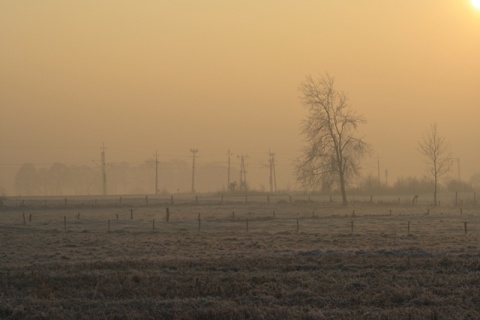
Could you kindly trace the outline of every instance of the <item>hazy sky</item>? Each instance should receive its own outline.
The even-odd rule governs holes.
[[[108,162],[143,162],[159,150],[161,160],[188,159],[190,148],[198,148],[199,162],[225,161],[228,147],[235,155],[247,153],[252,167],[267,161],[268,148],[277,153],[279,186],[294,185],[291,162],[298,155],[304,139],[299,135],[299,124],[306,114],[299,101],[298,86],[305,76],[327,72],[336,77],[338,88],[348,93],[352,107],[369,121],[361,130],[366,140],[372,144],[380,160],[382,174],[389,169],[389,183],[399,176],[420,175],[424,172],[424,162],[417,150],[417,142],[432,122],[437,122],[440,131],[450,142],[455,156],[461,160],[462,179],[480,170],[480,10],[474,9],[469,0],[411,0],[397,1],[375,0],[255,0],[232,1],[218,0],[190,1],[72,0],[0,0],[0,187],[12,193],[13,175],[24,162],[49,165],[54,162],[92,165],[92,160],[99,160],[101,143],[106,143]],[[373,158],[364,163],[365,173],[376,173],[377,159]]]

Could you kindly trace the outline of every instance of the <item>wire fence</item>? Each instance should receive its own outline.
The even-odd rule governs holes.
[[[83,199],[76,202],[67,201],[62,204],[60,199],[48,199],[47,207],[43,207],[40,199],[33,199],[22,206],[7,206],[0,215],[0,227],[22,228],[26,230],[49,230],[75,232],[110,232],[201,233],[218,233],[239,234],[259,232],[277,236],[286,233],[290,234],[301,233],[328,235],[369,235],[373,234],[389,236],[442,235],[480,235],[480,208],[469,208],[449,206],[433,207],[419,205],[395,206],[362,202],[346,207],[326,202],[320,202],[303,198],[271,198],[270,203],[263,197],[241,200],[237,197],[223,198],[223,202],[216,197],[196,199],[185,197],[183,202],[173,204],[161,198],[151,204],[141,204],[139,198],[131,198],[122,206],[108,202],[93,205]]]
[[[237,193],[233,194],[199,194],[141,195],[97,196],[19,197],[6,197],[0,200],[0,210],[11,209],[37,208],[94,207],[129,207],[177,205],[203,205],[241,203],[265,203],[269,204],[278,203],[300,203],[309,202],[323,204],[337,204],[341,202],[340,195],[310,194],[301,193],[287,194],[274,193],[270,194],[244,194]],[[349,205],[352,206],[365,204],[374,205],[405,206],[433,206],[433,198],[431,194],[413,195],[359,195],[351,194],[349,198]],[[442,193],[438,195],[438,206],[450,206],[471,208],[477,206],[477,199],[476,192],[456,192],[454,193]]]

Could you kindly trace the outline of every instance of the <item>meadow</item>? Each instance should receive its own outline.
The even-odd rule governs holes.
[[[460,207],[448,204],[435,208],[421,203],[415,205],[406,200],[376,201],[360,200],[344,207],[325,199],[257,198],[227,198],[209,197],[159,200],[152,198],[95,200],[57,198],[39,199],[8,199],[0,209],[0,319],[331,319],[480,319],[480,209],[473,206]]]

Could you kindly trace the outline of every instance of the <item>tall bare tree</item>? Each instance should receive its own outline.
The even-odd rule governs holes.
[[[426,158],[428,167],[428,172],[433,179],[434,185],[434,204],[436,207],[438,203],[437,198],[438,184],[441,177],[448,173],[452,165],[452,158],[449,144],[447,142],[444,137],[439,134],[436,122],[430,125],[430,130],[426,132],[422,140],[419,141],[418,146],[419,152]]]
[[[303,150],[302,155],[297,161],[296,166],[297,179],[304,187],[330,187],[335,184],[341,191],[343,206],[348,204],[346,189],[348,182],[359,173],[360,166],[359,162],[372,148],[357,135],[357,127],[366,122],[363,116],[357,114],[353,111],[348,103],[348,96],[343,92],[337,91],[334,86],[336,80],[327,73],[315,79],[311,76],[307,76],[300,86],[301,100],[308,112],[308,117],[302,122],[301,133],[306,137],[306,145]]]

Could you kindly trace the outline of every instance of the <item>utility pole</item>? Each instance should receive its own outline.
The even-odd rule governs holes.
[[[454,158],[457,162],[457,166],[458,180],[459,184],[461,181],[461,175],[460,162],[460,158]]]
[[[380,159],[381,158],[377,157],[377,164],[378,176],[377,174],[378,178],[378,186],[382,185],[381,184],[380,169]]]
[[[231,154],[230,149],[228,149],[227,153],[228,159],[228,163],[227,180],[227,191],[231,190],[230,189],[230,180],[231,164],[231,158],[232,152]]]
[[[237,157],[240,159],[240,179],[239,190],[242,191],[246,191],[248,190],[246,176],[246,172],[245,159],[248,158],[248,155],[241,155]]]
[[[194,193],[195,191],[195,164],[196,154],[198,151],[198,149],[193,149],[193,148],[189,151],[191,151],[193,160],[192,163],[192,181],[191,192]]]
[[[159,190],[158,187],[158,168],[159,164],[158,155],[158,150],[156,150],[155,157],[155,194],[157,195]]]
[[[101,150],[101,165],[102,177],[103,195],[107,195],[107,187],[106,182],[107,184],[106,175],[106,165],[107,167],[105,156],[105,151],[106,149],[105,144],[103,144]]]
[[[270,192],[275,192],[276,190],[276,181],[275,158],[275,153],[273,153],[269,151],[269,164],[270,174],[269,178],[270,188]]]

